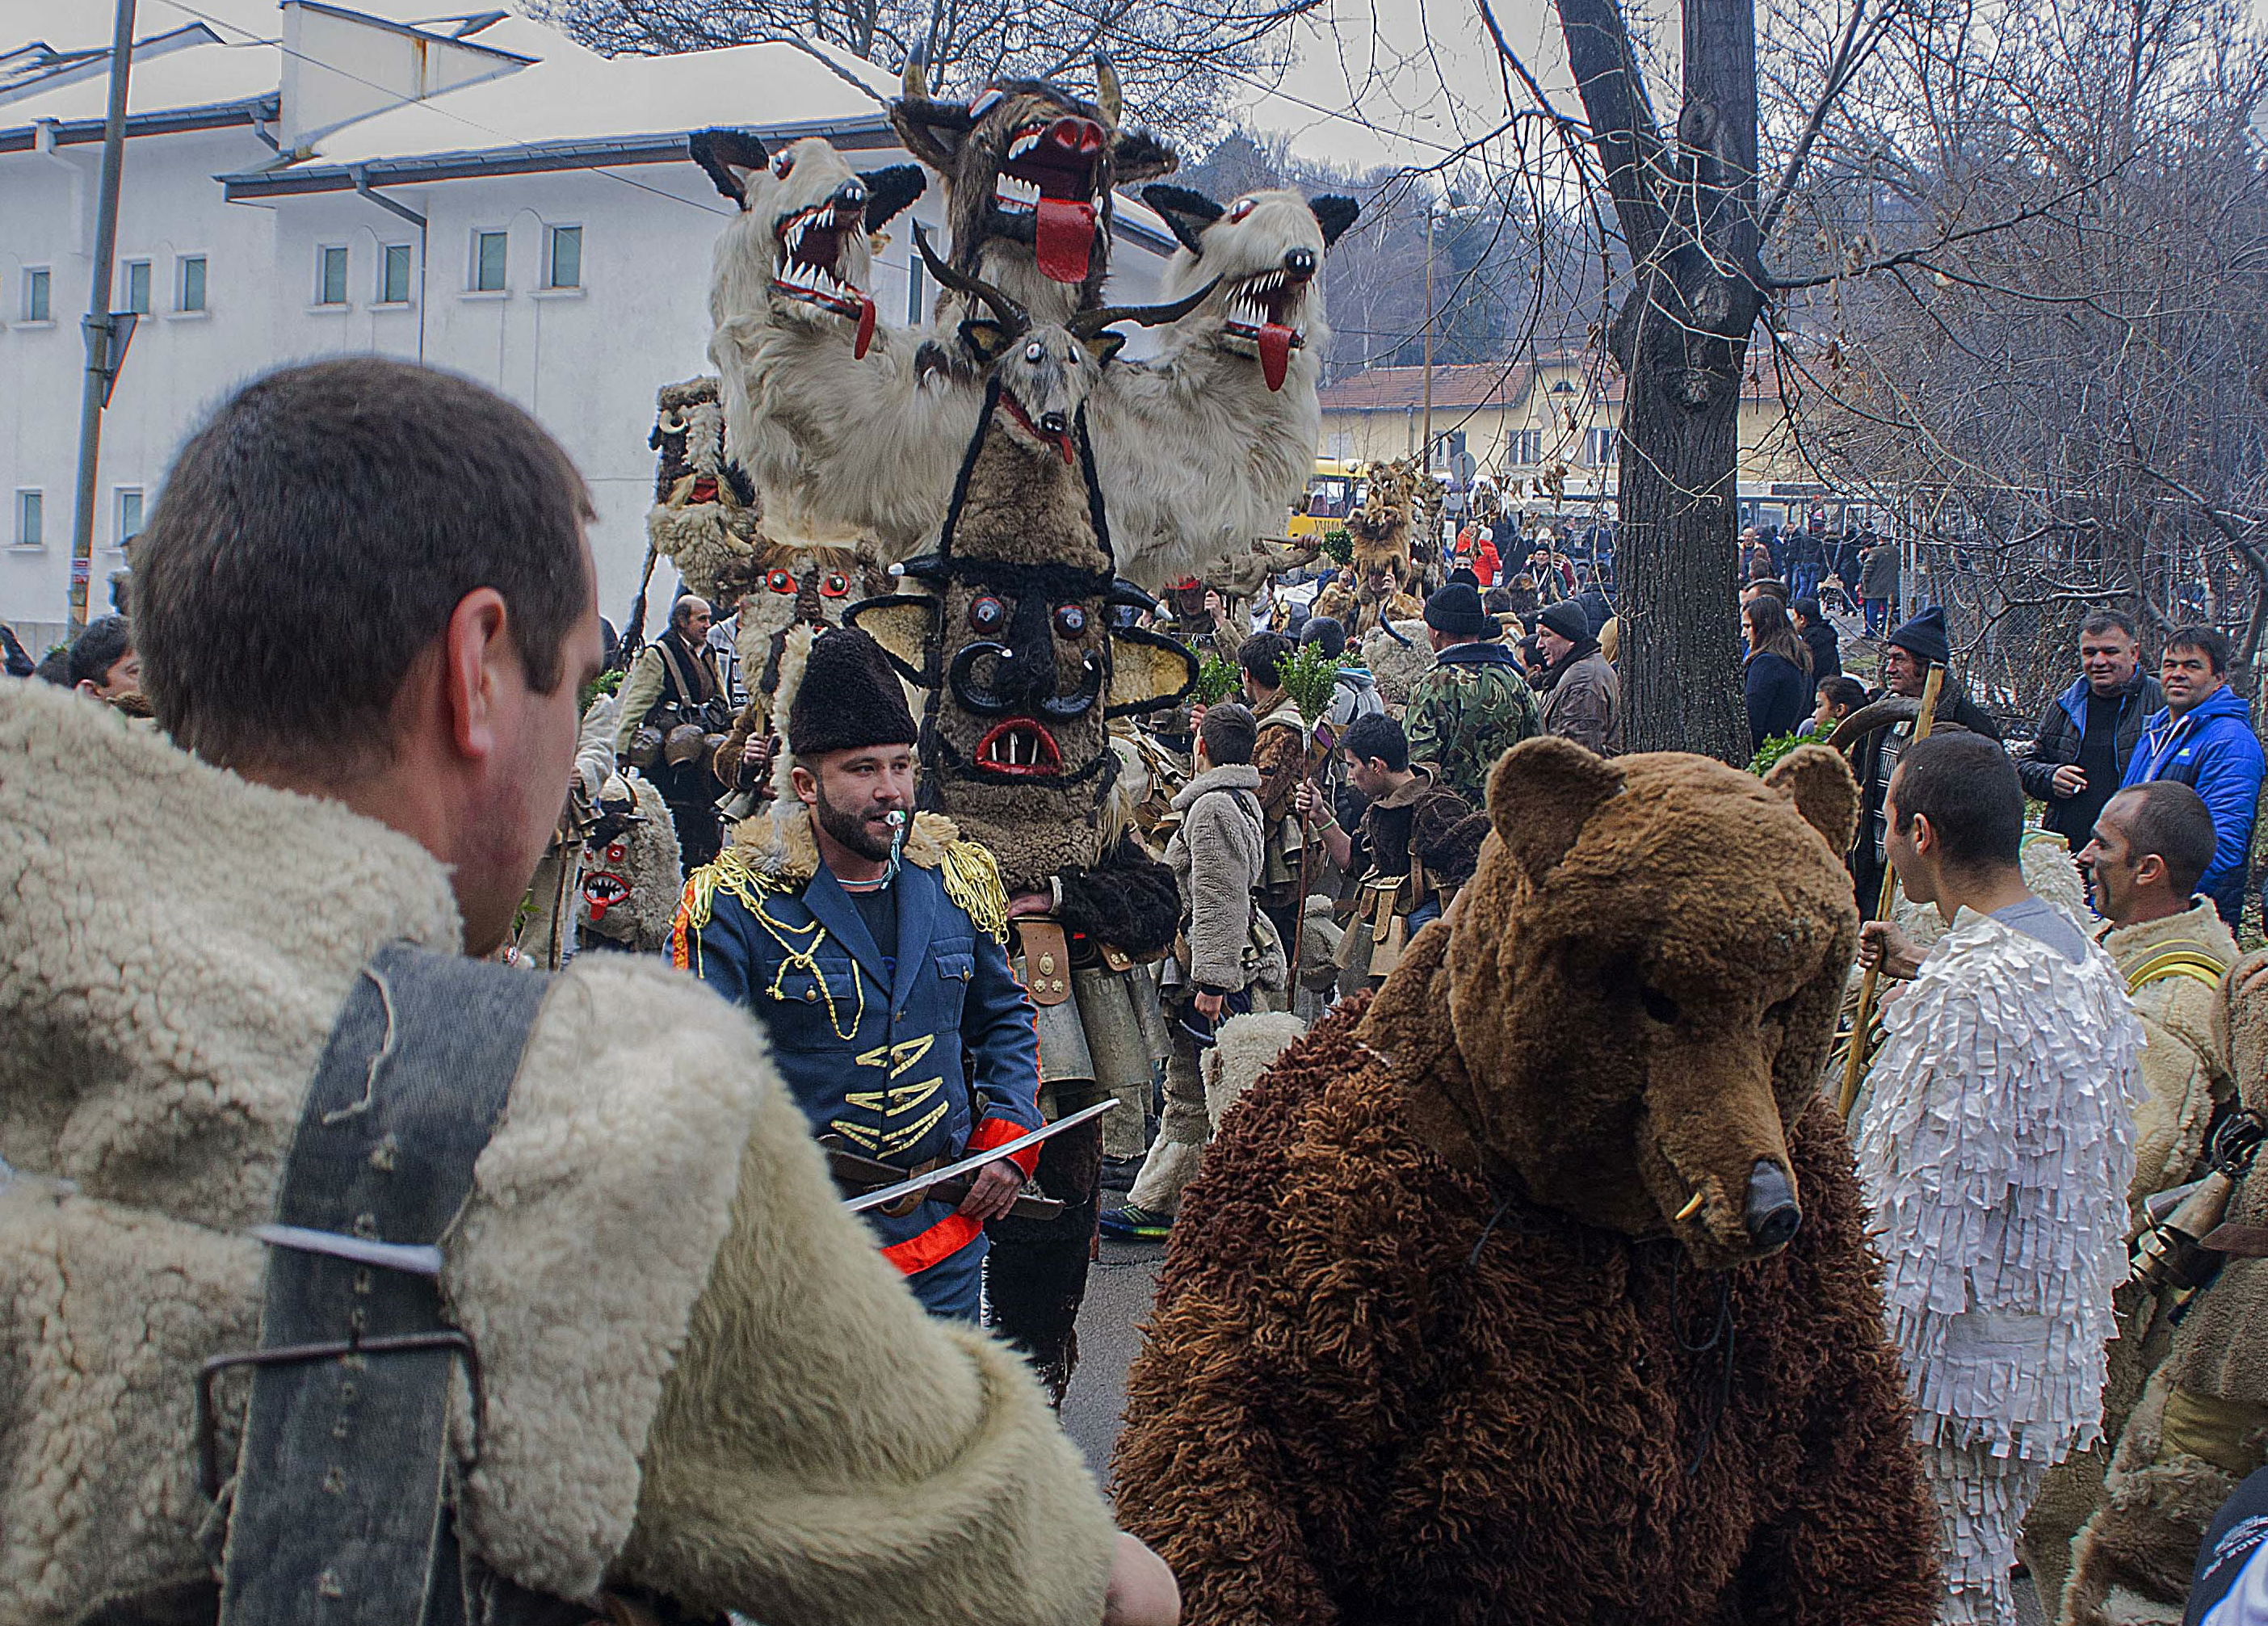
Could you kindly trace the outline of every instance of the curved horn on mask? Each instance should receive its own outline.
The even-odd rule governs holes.
[[[1029,327],[1029,316],[1018,303],[997,288],[981,279],[958,271],[936,256],[924,228],[917,220],[913,227],[916,246],[931,275],[943,286],[983,301],[1007,328],[1020,335]]]
[[[1088,338],[1116,322],[1130,321],[1146,327],[1167,324],[1175,321],[1197,309],[1219,285],[1218,277],[1182,298],[1171,304],[1145,306],[1104,307],[1074,313],[1064,325],[1075,337]]]
[[[1094,59],[1097,84],[1097,103],[1109,125],[1116,129],[1123,121],[1123,91],[1116,70],[1107,53],[1097,51]]]
[[[926,44],[917,43],[909,54],[902,70],[902,89],[903,97],[909,101],[927,101],[930,98],[926,70]]]

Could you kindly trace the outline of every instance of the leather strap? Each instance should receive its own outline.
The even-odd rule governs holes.
[[[1015,923],[1023,953],[1026,988],[1035,1004],[1045,1007],[1060,1004],[1071,997],[1071,966],[1065,928],[1053,918],[1026,916]]]
[[[450,1393],[461,1353],[447,1348],[273,1361],[274,1352],[298,1346],[447,1333],[436,1278],[293,1247],[271,1246],[266,1272],[261,1345],[271,1362],[255,1366],[224,1551],[219,1626],[450,1626],[467,1618],[468,1568],[459,1557],[448,1508],[454,1469],[447,1436]],[[548,976],[395,944],[379,952],[357,978],[311,1083],[277,1196],[276,1224],[371,1242],[437,1245],[470,1195],[474,1164],[500,1120]],[[477,1614],[489,1618],[497,1578],[487,1577]]]

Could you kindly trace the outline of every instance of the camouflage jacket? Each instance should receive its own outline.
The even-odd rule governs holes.
[[[1510,650],[1498,644],[1474,643],[1450,646],[1413,688],[1404,717],[1411,761],[1432,764],[1440,787],[1456,792],[1476,808],[1485,808],[1487,776],[1498,758],[1512,746],[1543,732],[1539,702],[1519,670]]]

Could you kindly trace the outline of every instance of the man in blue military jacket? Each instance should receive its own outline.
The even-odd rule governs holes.
[[[867,633],[843,628],[817,636],[787,710],[792,797],[739,827],[731,846],[688,880],[674,936],[675,962],[754,1011],[769,1029],[778,1068],[820,1137],[915,1174],[1012,1140],[1040,1126],[1035,1010],[1007,962],[1007,901],[993,857],[938,814],[914,814],[916,725],[879,648]],[[986,1220],[1006,1212],[1038,1157],[1036,1145],[985,1167],[959,1203],[918,1197],[869,1213],[886,1254],[933,1314],[976,1320]]]

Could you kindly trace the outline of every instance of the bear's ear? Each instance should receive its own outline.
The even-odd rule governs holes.
[[[1488,783],[1487,812],[1501,842],[1535,883],[1540,883],[1577,842],[1584,827],[1599,806],[1623,791],[1623,776],[1610,762],[1568,739],[1543,735],[1515,745],[1497,764]]]
[[[1820,833],[1833,851],[1840,855],[1848,850],[1855,832],[1859,811],[1859,795],[1855,782],[1842,755],[1822,746],[1805,745],[1789,753],[1768,771],[1764,783],[1787,796],[1806,820]]]

